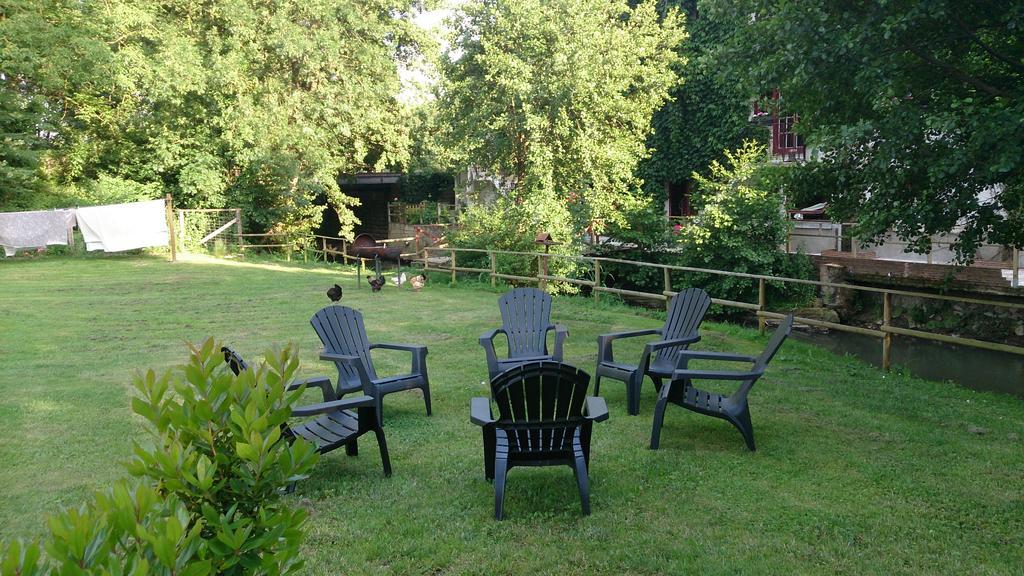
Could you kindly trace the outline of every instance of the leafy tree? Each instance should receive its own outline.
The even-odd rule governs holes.
[[[714,49],[727,34],[723,23],[708,17],[704,12],[705,0],[676,0],[670,4],[678,5],[685,16],[689,39],[680,46],[681,72],[686,81],[672,89],[672,98],[653,117],[654,132],[648,142],[654,153],[641,166],[640,174],[644,179],[645,190],[660,200],[665,198],[664,183],[682,183],[690,180],[693,172],[706,174],[712,161],[724,159],[724,151],[736,149],[746,140],[764,139],[767,135],[765,130],[752,125],[748,120],[752,95],[739,86],[734,77],[720,73],[714,55]]]
[[[509,185],[499,191],[501,207],[524,206],[535,226],[531,234],[543,229],[562,242],[576,243],[584,227],[599,232],[611,224],[627,226],[624,214],[638,211],[648,201],[640,195],[635,169],[648,152],[646,144],[652,114],[664,103],[678,78],[675,66],[679,59],[676,48],[685,35],[675,10],[661,17],[653,0],[636,3],[601,0],[575,0],[506,2],[485,0],[465,5],[458,21],[452,49],[443,61],[439,118],[449,129],[445,137],[456,165],[471,165],[504,179]]]
[[[692,176],[697,185],[694,201],[698,211],[689,225],[680,231],[680,240],[686,266],[800,278],[809,276],[811,269],[809,261],[799,256],[793,258],[779,249],[785,244],[789,223],[783,208],[782,194],[776,187],[766,186],[762,178],[766,157],[765,146],[749,140],[738,149],[725,152],[725,162],[712,161],[706,177],[696,172]],[[756,295],[756,285],[745,279],[709,275],[689,276],[686,281],[692,285],[703,286],[718,298],[751,301]],[[800,287],[782,286],[781,290],[787,298],[800,300],[807,297],[808,291]]]
[[[339,174],[399,164],[406,158],[408,132],[395,97],[399,90],[397,63],[415,51],[423,40],[410,21],[415,0],[373,0],[194,2],[184,0],[84,2],[68,0],[28,0],[4,9],[0,24],[0,58],[4,75],[46,100],[48,113],[55,122],[54,181],[63,186],[94,180],[102,176],[160,185],[185,206],[239,205],[247,209],[250,225],[260,229],[307,230],[318,222],[321,209],[312,202],[322,192],[339,215],[343,234],[350,234],[355,220],[350,208],[357,200],[343,194],[336,181]]]
[[[1019,151],[1024,138],[1024,5],[1021,0],[928,1],[894,0],[885,2],[754,0],[708,0],[709,12],[731,30],[715,58],[722,70],[739,76],[752,96],[778,88],[782,99],[776,104],[800,115],[798,129],[818,151],[821,159],[791,173],[791,186],[822,186],[828,190],[834,217],[857,220],[861,238],[877,238],[890,229],[920,252],[928,251],[930,235],[960,228],[956,249],[960,261],[972,260],[977,246],[984,241],[1024,247],[1024,158]]]

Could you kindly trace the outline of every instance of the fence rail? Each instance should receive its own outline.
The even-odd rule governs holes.
[[[757,302],[743,302],[712,297],[713,304],[756,312],[760,331],[764,332],[767,320],[784,318],[784,311],[770,310],[767,300],[767,285],[772,284],[792,284],[809,285],[824,288],[881,294],[883,303],[880,324],[877,329],[797,316],[795,320],[803,324],[880,338],[882,346],[882,367],[887,370],[891,367],[892,336],[910,337],[1024,355],[1024,347],[921,330],[897,327],[892,324],[892,296],[901,296],[1019,310],[1024,308],[1024,303],[1000,301],[831,282],[654,263],[603,257],[559,255],[555,254],[447,247],[443,248],[428,247],[423,249],[419,260],[424,270],[450,274],[454,283],[459,272],[487,274],[494,286],[498,279],[537,284],[542,290],[550,282],[562,282],[590,288],[594,299],[599,301],[601,294],[612,294],[667,302],[676,292],[671,289],[673,272],[691,272],[746,279],[757,282],[758,292]],[[602,285],[602,264],[613,264],[660,269],[663,277],[663,291],[653,292],[616,288]],[[590,265],[594,280],[556,276],[549,273],[550,259],[566,259]],[[498,269],[497,260],[498,255],[513,255],[536,260],[536,274],[532,276],[509,274]],[[487,254],[490,265],[487,269],[457,265],[459,253],[476,255]]]

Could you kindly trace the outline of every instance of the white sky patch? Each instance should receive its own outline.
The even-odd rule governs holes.
[[[434,97],[433,90],[439,80],[438,72],[432,63],[428,62],[423,58],[417,58],[413,61],[399,66],[399,75],[402,87],[397,99],[402,103],[410,105],[416,105],[428,101]],[[449,32],[446,21],[455,14],[455,8],[466,0],[447,0],[439,8],[420,12],[413,18],[413,22],[422,29],[429,33],[435,38],[442,50],[447,49],[446,38]]]

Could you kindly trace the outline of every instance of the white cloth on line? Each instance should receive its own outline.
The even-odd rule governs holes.
[[[107,252],[116,252],[140,248],[169,245],[169,238],[164,199],[138,202],[77,208],[78,225],[86,243],[87,250],[103,250]]]
[[[44,247],[50,245],[67,245],[69,232],[75,224],[75,209],[61,209],[59,210],[12,212],[0,213],[0,243],[3,247],[6,256],[12,256],[20,249],[31,249]]]

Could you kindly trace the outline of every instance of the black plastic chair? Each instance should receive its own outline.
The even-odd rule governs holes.
[[[500,374],[491,381],[492,396],[498,408],[499,418],[493,418],[489,398],[479,397],[471,399],[471,422],[483,427],[485,478],[495,481],[495,519],[502,520],[506,477],[509,469],[516,466],[536,466],[567,465],[573,469],[578,485],[584,515],[590,514],[589,487],[589,466],[592,424],[608,419],[607,406],[602,398],[585,396],[590,378],[587,373],[570,365],[552,361],[543,361],[518,365]]]
[[[324,402],[292,408],[292,416],[312,418],[297,424],[289,424],[284,427],[282,437],[292,442],[296,437],[305,439],[315,446],[319,453],[326,453],[344,445],[348,456],[358,455],[358,437],[372,431],[377,439],[385,476],[390,477],[392,472],[385,436],[382,428],[376,417],[376,402],[370,395],[362,395],[339,399],[329,379],[323,376],[292,381],[287,387],[287,391],[293,391],[303,386],[320,388]],[[240,355],[229,347],[223,347],[221,351],[229,368],[237,375],[248,369],[248,365]]]
[[[671,381],[661,388],[655,408],[650,445],[650,449],[658,449],[665,410],[668,402],[695,412],[727,420],[740,431],[750,451],[756,450],[748,403],[748,394],[756,382],[764,373],[768,365],[792,330],[793,316],[789,315],[778,326],[761,355],[756,357],[728,353],[689,351],[683,352],[683,367],[673,372]],[[743,362],[752,363],[752,368],[747,371],[707,370],[693,370],[686,367],[688,361],[694,359]],[[726,380],[743,382],[731,396],[707,392],[692,386],[692,380]]]
[[[563,357],[563,345],[569,331],[563,326],[552,324],[550,320],[552,299],[546,292],[533,288],[517,288],[507,292],[499,298],[498,303],[502,318],[502,327],[487,332],[478,339],[485,351],[490,379],[512,367],[527,362],[546,360],[562,361]],[[505,335],[508,341],[508,359],[498,359],[494,347],[494,339],[499,333]],[[547,345],[547,332],[555,330],[554,354],[549,353]]]
[[[337,395],[340,397],[351,392],[360,391],[376,399],[377,419],[383,424],[383,396],[390,393],[417,388],[422,389],[427,415],[431,416],[431,401],[426,362],[427,346],[386,343],[371,344],[368,340],[361,312],[346,306],[332,305],[320,310],[311,318],[310,322],[324,346],[319,359],[334,362],[338,371]],[[371,358],[371,350],[380,348],[407,351],[413,354],[410,373],[386,377],[378,377]]]
[[[598,356],[595,377],[594,394],[598,395],[602,376],[626,382],[627,391],[627,410],[630,415],[638,414],[643,380],[645,375],[651,377],[657,389],[661,388],[662,379],[668,379],[679,366],[681,354],[691,344],[700,340],[698,329],[711,303],[710,297],[700,288],[689,288],[675,295],[670,302],[665,323],[661,329],[650,329],[598,335]],[[663,339],[646,344],[638,365],[616,362],[613,355],[612,342],[619,339],[659,334]]]

